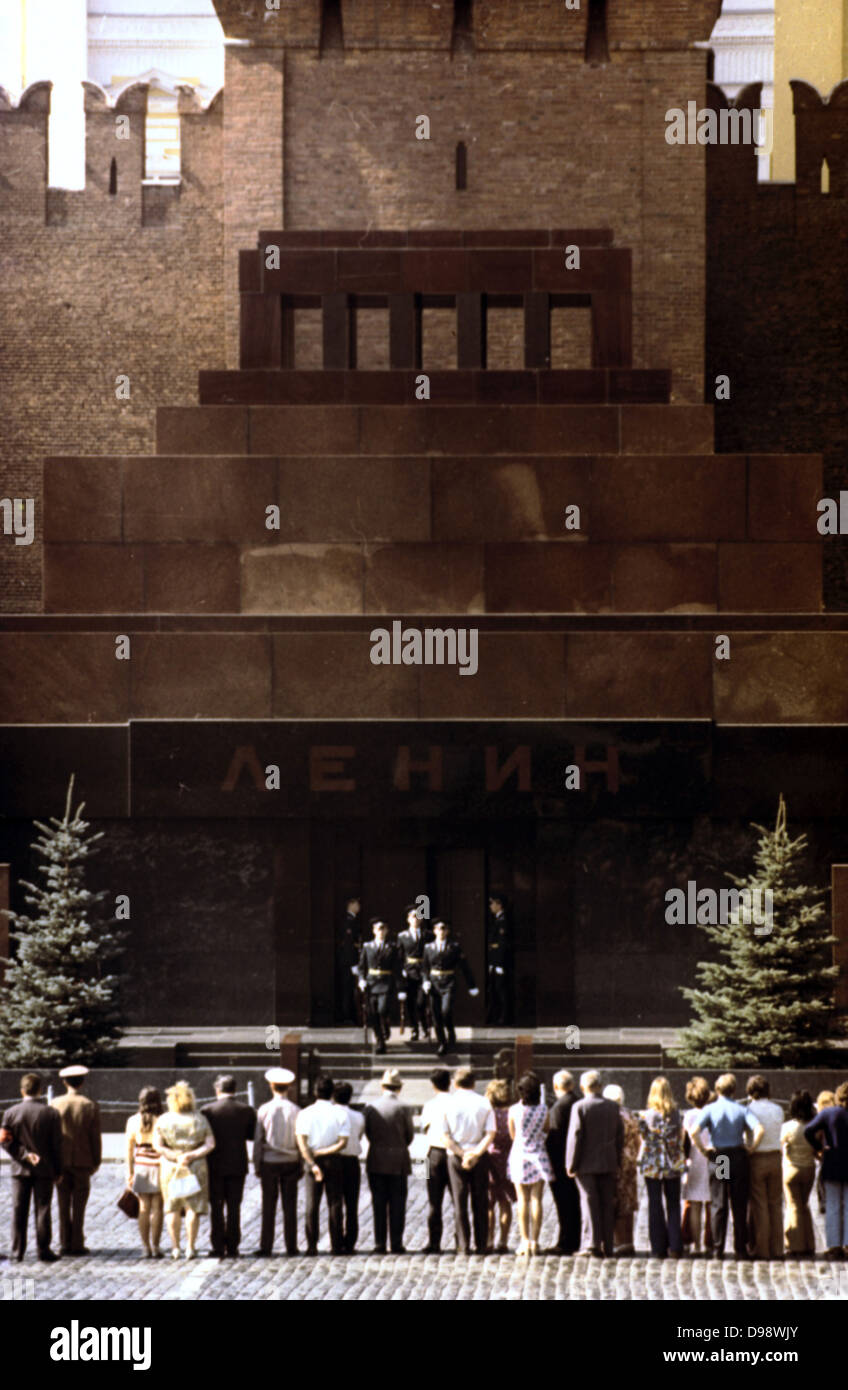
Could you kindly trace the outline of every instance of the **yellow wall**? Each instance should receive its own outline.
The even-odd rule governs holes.
[[[774,143],[772,178],[781,181],[793,181],[795,176],[795,142],[790,81],[797,78],[807,81],[825,96],[848,74],[848,0],[775,0]]]

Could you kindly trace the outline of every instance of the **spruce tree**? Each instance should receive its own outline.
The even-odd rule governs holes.
[[[112,924],[98,919],[97,906],[107,893],[92,893],[84,887],[86,865],[103,833],[90,834],[90,824],[82,819],[84,803],[72,814],[73,775],[69,783],[64,818],[50,817],[50,825],[34,822],[41,834],[32,847],[43,861],[37,868],[44,881],[40,886],[21,880],[34,915],[9,914],[18,951],[6,967],[5,984],[0,990],[0,1065],[50,1067],[73,1063],[103,1062],[120,1031],[116,997],[118,977],[107,970],[120,951],[124,932],[111,929]]]
[[[693,1009],[693,1022],[681,1032],[672,1054],[681,1065],[709,1068],[802,1066],[821,1059],[834,1003],[834,984],[838,971],[830,962],[834,937],[830,934],[824,903],[825,890],[801,883],[801,860],[807,846],[806,836],[790,839],[787,828],[786,807],[781,794],[774,830],[754,825],[760,836],[752,870],[746,878],[726,875],[737,888],[760,891],[770,890],[774,901],[770,933],[753,921],[734,920],[701,928],[717,946],[719,959],[702,962],[697,966],[698,988],[681,990]]]

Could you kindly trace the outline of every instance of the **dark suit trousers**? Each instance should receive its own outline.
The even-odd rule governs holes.
[[[454,983],[442,989],[435,982],[431,991],[431,999],[434,1027],[439,1045],[447,1044],[454,1048],[456,1041],[453,1014],[455,991]]]
[[[262,1206],[260,1248],[265,1255],[272,1252],[274,1241],[278,1192],[281,1196],[285,1245],[287,1253],[292,1255],[297,1253],[297,1185],[301,1171],[300,1160],[284,1163],[262,1163],[260,1167],[260,1177],[262,1192]]]
[[[371,989],[368,993],[368,1010],[370,1023],[378,1043],[385,1042],[390,1031],[389,1011],[390,995],[388,991],[378,993]]]
[[[358,1213],[358,1206],[361,1181],[361,1165],[358,1157],[341,1155],[344,1222],[343,1248],[349,1252],[353,1252],[356,1246],[359,1232]]]
[[[649,1237],[653,1256],[664,1257],[670,1251],[678,1254],[682,1253],[682,1238],[680,1196],[681,1181],[679,1177],[667,1179],[645,1178],[649,1210]]]
[[[749,1193],[749,1154],[743,1146],[715,1151],[709,1158],[709,1173],[713,1250],[724,1252],[729,1212],[733,1214],[735,1254],[742,1256],[747,1256],[747,1208]],[[728,1160],[726,1178],[719,1178],[716,1174],[716,1160],[723,1157]]]
[[[428,1201],[428,1241],[430,1246],[436,1249],[440,1248],[444,1221],[442,1216],[444,1197],[449,1182],[446,1149],[430,1146],[427,1157],[427,1178],[426,1182]]]
[[[311,1169],[307,1167],[305,1175],[305,1231],[308,1251],[316,1251],[319,1237],[319,1211],[322,1194],[326,1192],[330,1241],[332,1253],[338,1254],[343,1252],[343,1194],[342,1165],[340,1155],[334,1155],[316,1157],[316,1162],[323,1174],[323,1181],[317,1182]]]
[[[485,1255],[488,1239],[488,1157],[484,1154],[471,1170],[463,1169],[459,1158],[453,1154],[448,1154],[447,1160],[449,1180],[454,1207],[457,1251],[461,1253],[469,1252],[471,1232],[469,1221],[468,1207],[470,1198],[475,1250]]]
[[[487,1023],[493,1026],[504,1024],[507,1020],[507,974],[498,975],[493,967],[489,967],[487,974],[488,991],[487,1010]]]
[[[408,1178],[404,1175],[369,1173],[368,1177],[372,1200],[375,1246],[385,1250],[388,1234],[392,1252],[402,1251],[407,1199]]]
[[[412,1033],[426,1032],[427,1027],[426,1016],[426,997],[421,986],[421,980],[408,978],[404,982],[404,987],[407,995],[406,1006],[407,1019]]]
[[[582,1221],[581,1248],[599,1251],[611,1256],[614,1250],[616,1172],[608,1173],[578,1173],[576,1180],[579,1191]]]
[[[27,1243],[27,1229],[31,1197],[34,1201],[37,1247],[40,1256],[49,1251],[52,1237],[51,1208],[54,1183],[51,1178],[39,1178],[33,1175],[12,1176],[12,1252],[14,1256],[25,1255]]]
[[[560,1251],[571,1254],[577,1251],[580,1247],[581,1220],[579,1191],[575,1180],[564,1175],[553,1180],[550,1185],[557,1211],[559,1226],[557,1245]]]
[[[245,1176],[220,1176],[209,1172],[210,1213],[210,1241],[213,1253],[217,1255],[227,1254],[232,1256],[237,1255],[241,1239],[240,1213],[245,1181]]]
[[[91,1175],[88,1169],[70,1168],[64,1170],[62,1176],[56,1180],[60,1237],[60,1246],[63,1252],[81,1253],[84,1247],[84,1217],[90,1190]]]

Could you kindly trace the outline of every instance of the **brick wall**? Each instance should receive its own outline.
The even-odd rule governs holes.
[[[145,90],[135,86],[111,109],[98,89],[89,84],[86,93],[86,190],[76,192],[47,191],[48,86],[40,85],[19,108],[0,110],[0,166],[5,184],[0,211],[0,318],[4,324],[0,360],[4,405],[0,418],[0,495],[36,498],[36,543],[17,547],[9,537],[0,537],[0,610],[37,611],[41,606],[41,473],[47,455],[151,452],[156,405],[194,400],[198,370],[216,360],[223,365],[223,303],[222,102],[219,97],[207,111],[187,110],[182,115],[182,182],[179,190],[142,190]],[[130,400],[115,399],[116,375],[130,376]],[[130,140],[116,139],[116,115],[130,115]],[[153,212],[157,225],[144,225],[154,205],[150,193],[168,195]],[[111,159],[117,163],[117,194],[108,194]]]

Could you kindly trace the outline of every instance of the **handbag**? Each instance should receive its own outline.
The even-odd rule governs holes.
[[[168,1188],[168,1199],[180,1199],[192,1196],[201,1191],[201,1184],[193,1173],[189,1172],[184,1175],[172,1178]]]
[[[122,1192],[117,1201],[118,1208],[130,1219],[137,1219],[140,1211],[140,1204],[137,1194],[129,1187],[125,1187]]]

